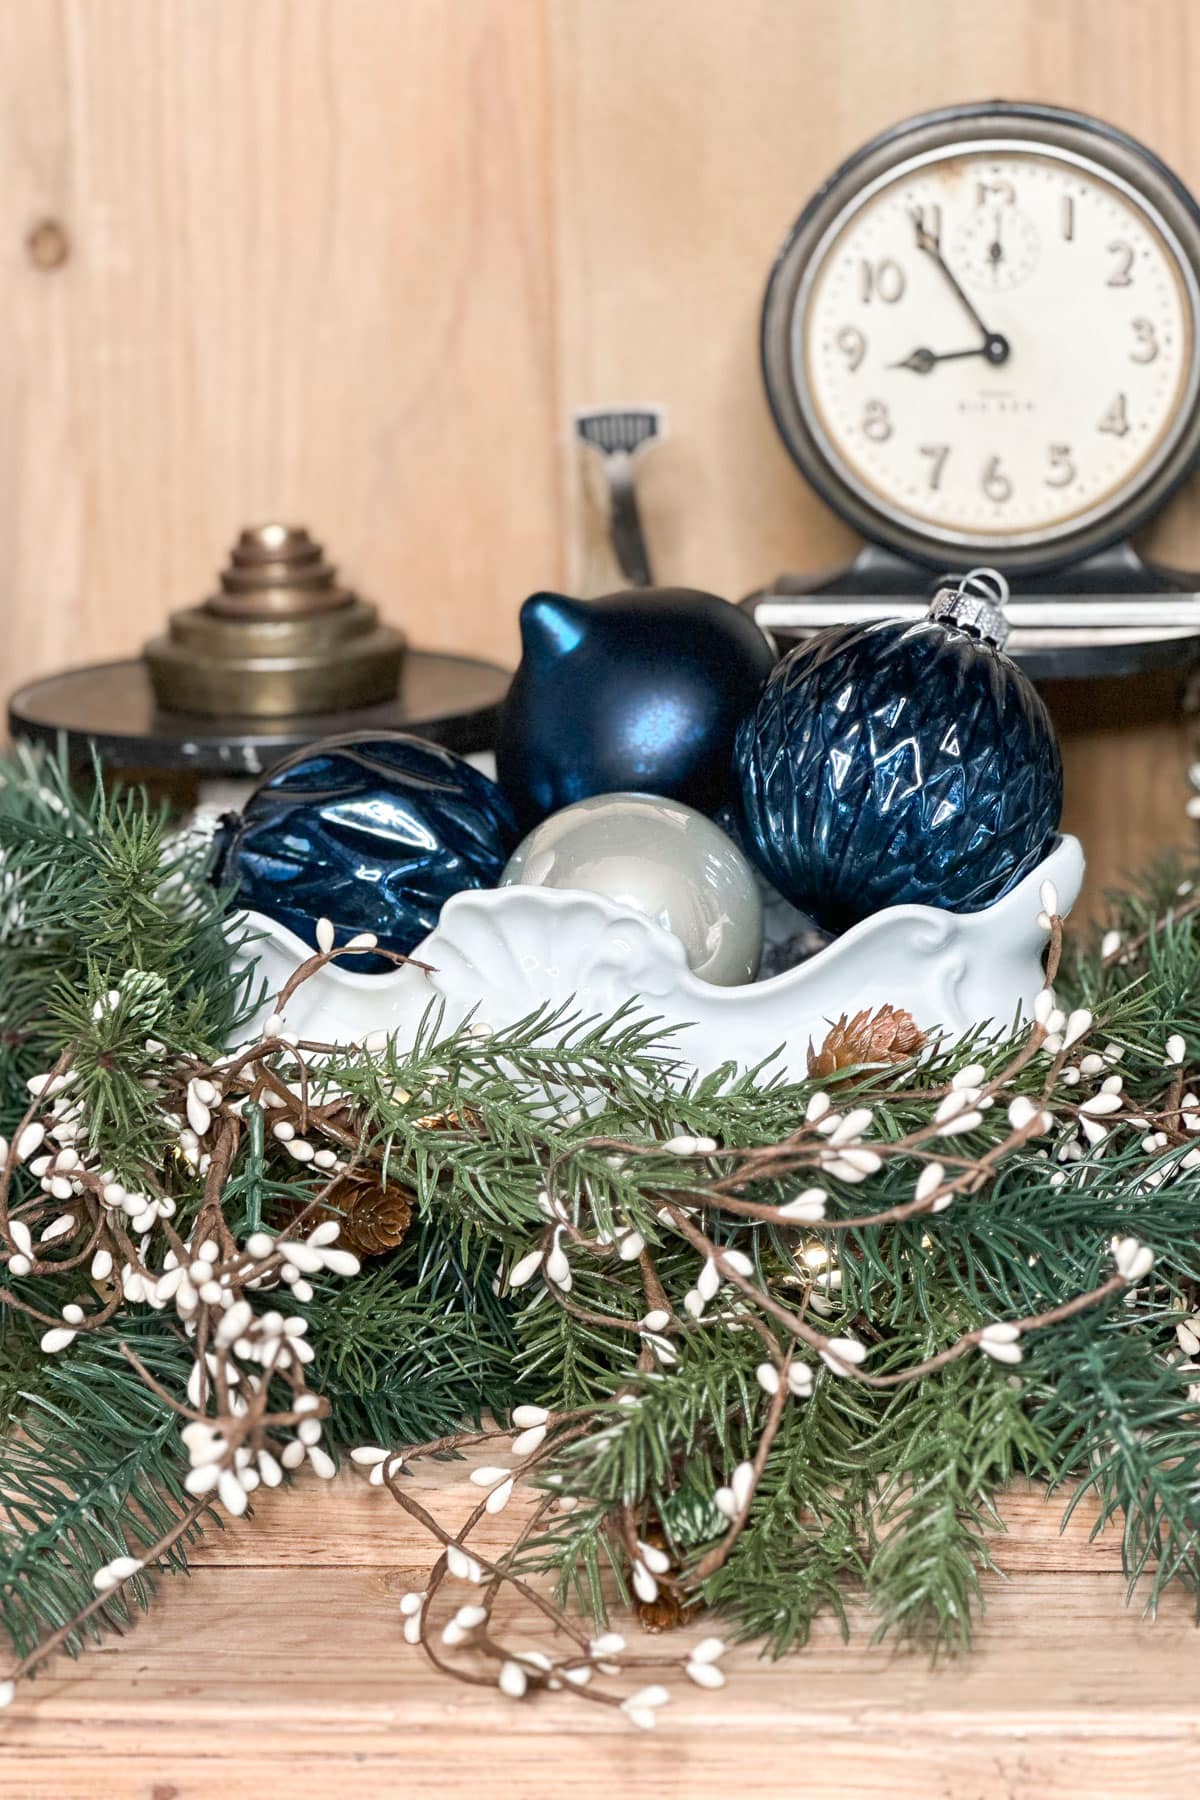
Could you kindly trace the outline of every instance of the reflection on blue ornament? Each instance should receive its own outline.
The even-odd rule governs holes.
[[[702,811],[714,811],[731,793],[730,759],[736,727],[759,693],[774,660],[765,637],[746,615],[718,597],[690,590],[646,589],[587,603],[544,592],[526,601],[521,613],[523,657],[503,712],[497,744],[498,775],[525,828],[561,808],[592,795],[618,791],[652,793],[678,799]]]
[[[228,819],[213,880],[236,889],[236,905],[268,915],[313,945],[316,919],[330,918],[338,945],[360,932],[374,932],[382,946],[405,954],[434,928],[446,899],[463,889],[495,886],[518,836],[508,803],[493,782],[447,750],[403,733],[380,733],[367,739],[335,738],[316,744],[275,767],[258,787],[241,814]],[[383,958],[355,955],[341,965],[357,974],[391,967]]]
[[[913,901],[958,911],[976,911],[997,899],[1041,859],[1060,821],[1063,773],[1057,741],[1043,702],[1027,679],[1002,652],[959,629],[927,620],[915,624],[887,621],[832,630],[793,650],[780,664],[738,734],[735,755],[746,847],[768,878],[792,901],[828,929],[839,930],[884,907]]]

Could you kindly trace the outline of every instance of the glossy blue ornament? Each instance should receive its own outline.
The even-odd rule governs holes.
[[[976,911],[995,901],[1044,857],[1063,808],[1061,758],[1051,722],[1039,694],[1003,650],[1003,616],[948,590],[938,596],[927,619],[914,623],[891,620],[831,630],[796,648],[781,662],[737,735],[735,757],[746,849],[778,889],[826,929],[838,931],[885,907],[911,901],[958,911]]]
[[[242,810],[227,821],[214,875],[217,884],[236,886],[236,905],[268,915],[313,945],[316,919],[330,918],[338,945],[360,932],[375,932],[381,946],[407,954],[434,928],[446,900],[463,889],[495,886],[518,837],[511,811],[497,785],[452,752],[404,733],[379,733],[369,738],[336,737],[309,747],[272,769]],[[392,967],[382,958],[355,956],[343,965],[356,973]]]
[[[730,763],[736,727],[756,698],[774,662],[767,640],[749,617],[717,596],[686,589],[645,589],[585,602],[543,592],[528,599],[521,610],[523,656],[502,714],[496,750],[499,779],[526,829],[547,815],[584,798],[611,792],[647,792],[678,799],[701,811],[712,812],[732,794]]]

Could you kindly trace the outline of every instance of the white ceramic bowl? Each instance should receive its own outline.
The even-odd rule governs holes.
[[[287,1027],[312,1040],[352,1042],[382,1030],[409,1042],[431,1002],[441,1001],[447,1028],[471,1014],[494,1029],[509,1026],[544,1003],[574,1001],[583,1014],[606,1017],[629,999],[674,1027],[671,1050],[703,1073],[728,1061],[751,1066],[778,1052],[778,1069],[795,1078],[804,1076],[809,1039],[820,1043],[831,1020],[887,1004],[908,1010],[922,1028],[958,1035],[988,1021],[1005,1028],[1030,1009],[1041,984],[1046,933],[1037,923],[1042,882],[1053,882],[1064,915],[1078,896],[1084,868],[1081,846],[1074,837],[1061,837],[1043,863],[1002,899],[979,913],[958,914],[914,904],[888,908],[859,923],[812,958],[789,971],[744,987],[724,988],[703,983],[688,970],[682,944],[658,924],[592,894],[527,887],[465,892],[449,900],[434,931],[413,954],[433,967],[432,975],[407,967],[372,976],[352,972],[352,963],[327,965],[301,986],[287,1007]],[[239,916],[257,936],[250,953],[273,996],[310,951],[293,933],[255,912]]]

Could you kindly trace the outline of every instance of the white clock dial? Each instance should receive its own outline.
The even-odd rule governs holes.
[[[1194,396],[1197,293],[1190,267],[1168,225],[1137,192],[1103,167],[1073,153],[1012,139],[944,147],[889,170],[855,196],[817,243],[795,298],[790,347],[800,408],[819,449],[841,480],[875,510],[935,539],[1013,545],[1047,542],[1115,509],[1169,455]]]

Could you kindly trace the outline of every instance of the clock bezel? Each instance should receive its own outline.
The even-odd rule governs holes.
[[[962,559],[983,558],[1012,573],[1052,568],[1083,558],[1128,535],[1157,511],[1189,472],[1200,448],[1200,207],[1185,186],[1154,153],[1117,128],[1083,114],[1033,103],[987,102],[952,106],[902,121],[865,144],[836,170],[798,217],[774,264],[764,297],[761,342],[762,367],[769,404],[785,446],[811,485],[844,519],[869,540],[943,569]],[[1027,532],[1018,543],[1011,536],[959,535],[920,523],[881,501],[839,467],[803,408],[794,349],[798,310],[816,268],[815,253],[874,185],[917,157],[996,142],[1020,144],[1022,150],[1080,157],[1111,178],[1150,213],[1150,224],[1165,231],[1168,250],[1177,247],[1192,326],[1191,361],[1178,414],[1153,459],[1113,505],[1098,502],[1080,522]]]

